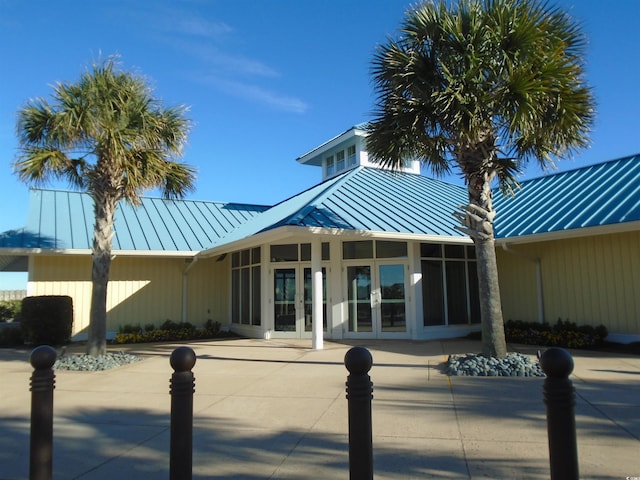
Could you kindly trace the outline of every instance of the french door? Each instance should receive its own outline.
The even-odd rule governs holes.
[[[280,336],[299,338],[311,338],[313,328],[312,279],[311,268],[300,266],[274,268],[274,330]],[[326,272],[323,267],[323,324],[325,333],[327,328],[326,301]]]
[[[348,336],[353,337],[381,338],[407,337],[406,300],[406,265],[395,263],[379,263],[369,264],[348,265],[345,269],[346,279]]]

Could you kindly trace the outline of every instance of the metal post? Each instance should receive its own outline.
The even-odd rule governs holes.
[[[577,480],[579,476],[575,418],[575,390],[569,377],[574,367],[573,359],[567,350],[555,347],[544,351],[540,357],[540,365],[547,377],[544,382],[543,389],[543,395],[546,406],[551,480]]]
[[[350,373],[347,378],[346,385],[346,397],[348,401],[349,447],[349,480],[373,480],[372,418],[371,409],[373,386],[368,373],[373,363],[372,355],[366,348],[357,346],[350,349],[346,354],[344,360],[345,366]]]
[[[196,354],[191,348],[184,346],[175,349],[171,354],[170,363],[174,371],[170,383],[171,404],[170,439],[170,480],[192,480],[192,441],[193,419],[193,395],[195,391],[195,379],[191,370],[196,362]]]
[[[34,369],[31,379],[31,416],[29,480],[52,480],[53,441],[53,392],[55,384],[55,375],[52,368],[57,356],[55,349],[49,346],[43,345],[34,349],[30,356],[30,362]]]

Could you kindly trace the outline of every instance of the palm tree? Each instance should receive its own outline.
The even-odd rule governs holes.
[[[410,158],[418,158],[438,176],[457,168],[467,184],[469,203],[454,214],[461,222],[460,229],[469,235],[476,245],[484,354],[499,357],[507,355],[501,308],[494,241],[492,194],[492,182],[496,180],[502,189],[512,192],[517,183],[515,176],[526,162],[534,160],[544,168],[553,167],[554,158],[563,158],[586,146],[594,114],[594,102],[591,90],[585,84],[582,58],[586,40],[579,27],[565,12],[537,0],[460,0],[456,2],[423,2],[407,12],[397,39],[391,39],[376,52],[372,64],[372,74],[377,97],[373,120],[368,129],[368,151],[374,160],[388,167],[397,168]]]
[[[77,83],[59,83],[55,85],[51,104],[44,99],[31,100],[18,112],[17,129],[20,145],[19,154],[14,164],[14,171],[21,180],[29,184],[42,184],[54,179],[66,179],[73,187],[86,190],[93,200],[95,219],[92,253],[92,293],[87,351],[90,355],[100,355],[106,352],[106,301],[111,255],[114,215],[117,204],[122,200],[134,205],[139,204],[141,192],[159,187],[166,198],[181,198],[194,187],[195,171],[192,167],[175,160],[180,157],[191,123],[185,116],[186,107],[163,108],[159,101],[152,97],[152,92],[143,78],[118,70],[115,59],[112,57],[83,73]]]

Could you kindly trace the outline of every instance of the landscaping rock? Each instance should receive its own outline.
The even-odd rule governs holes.
[[[529,356],[518,353],[508,353],[506,357],[501,359],[493,357],[489,357],[479,354],[450,355],[448,361],[446,372],[448,376],[507,376],[530,377],[544,377],[545,375],[541,369],[538,360],[533,361]]]

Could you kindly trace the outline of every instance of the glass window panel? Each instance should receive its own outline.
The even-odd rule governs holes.
[[[236,267],[240,266],[240,256],[239,252],[234,252],[232,255],[232,267]]]
[[[301,261],[311,261],[311,244],[309,243],[305,243],[300,245],[300,257]]]
[[[251,294],[251,325],[261,325],[261,266],[256,266],[251,268],[251,279],[252,283]]]
[[[250,308],[251,302],[250,291],[251,293],[250,284],[250,268],[243,268],[239,270],[241,276],[240,283],[240,323],[245,324],[250,324]]]
[[[326,158],[326,170],[327,176],[333,175],[335,173],[334,162],[333,156],[330,156]]]
[[[256,247],[251,250],[251,263],[253,264],[257,264],[261,262],[261,247]]]
[[[240,251],[240,255],[241,257],[240,262],[242,266],[246,266],[250,264],[250,251],[251,250],[248,249]]]
[[[345,169],[345,155],[344,151],[340,151],[336,153],[336,172],[339,172]]]
[[[371,272],[369,266],[347,266],[348,300],[348,327],[350,332],[372,332],[371,288]]]
[[[467,258],[470,259],[475,259],[476,257],[475,246],[468,246],[466,247],[467,253]]]
[[[379,269],[381,296],[381,330],[384,332],[406,332],[405,297],[404,265],[381,265]]]
[[[328,242],[323,242],[321,246],[322,252],[322,260],[326,261],[330,260],[330,247]]]
[[[458,258],[462,259],[465,258],[465,246],[461,245],[445,245],[445,258]]]
[[[343,242],[343,259],[358,259],[373,258],[373,242],[369,240],[367,241],[361,241]]]
[[[272,245],[270,248],[271,257],[271,261],[273,262],[298,261],[298,244],[285,244],[283,245]]]
[[[407,258],[407,242],[387,241],[376,241],[376,258]]]
[[[465,268],[465,263],[460,261],[446,261],[446,285],[448,324],[464,324],[468,323],[467,312],[467,286]]]
[[[441,244],[424,243],[420,244],[421,257],[441,258],[442,255],[441,250]]]
[[[444,310],[444,296],[442,268],[442,261],[424,260],[421,262],[422,276],[423,316],[423,326],[445,325]]]
[[[349,167],[355,166],[356,164],[356,149],[355,145],[352,145],[347,148],[347,163]]]
[[[468,274],[469,290],[470,312],[470,321],[473,325],[481,322],[478,279],[477,272],[477,262],[468,262]]]

